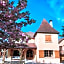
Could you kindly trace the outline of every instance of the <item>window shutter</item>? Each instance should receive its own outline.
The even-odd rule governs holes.
[[[64,60],[64,57],[61,57],[61,60]]]
[[[49,35],[48,38],[49,41],[51,41],[51,35]]]
[[[39,50],[39,58],[43,58],[44,56],[44,50]]]
[[[51,35],[46,35],[45,37],[45,41],[51,41]]]
[[[55,58],[60,58],[59,51],[56,50],[55,53]]]

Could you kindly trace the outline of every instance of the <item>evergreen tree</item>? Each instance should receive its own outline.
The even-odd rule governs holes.
[[[63,37],[64,37],[64,26],[62,26],[62,34],[58,36]]]

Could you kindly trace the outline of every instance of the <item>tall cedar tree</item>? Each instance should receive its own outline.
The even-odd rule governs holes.
[[[19,41],[20,38],[21,40],[21,44],[25,39],[26,43],[28,41],[28,37],[25,33],[21,32],[21,29],[22,27],[28,25],[26,24],[32,25],[30,24],[35,23],[35,20],[34,19],[30,19],[29,15],[31,14],[27,11],[25,12],[21,12],[25,7],[26,9],[27,4],[27,0],[18,0],[18,2],[17,6],[14,6],[14,2],[12,2],[14,1],[10,2],[7,0],[0,0],[0,43],[1,45],[0,46],[3,47],[7,46],[11,46],[15,44],[15,41]],[[23,17],[24,21],[20,21],[20,23],[15,22],[19,19],[22,19]],[[8,43],[9,43],[9,44],[8,45]],[[3,44],[5,45],[2,45]]]
[[[62,26],[62,34],[58,36],[63,37],[64,37],[64,26]]]

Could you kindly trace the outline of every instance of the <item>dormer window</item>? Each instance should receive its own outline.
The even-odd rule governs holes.
[[[45,35],[45,41],[47,42],[51,42],[51,35]]]

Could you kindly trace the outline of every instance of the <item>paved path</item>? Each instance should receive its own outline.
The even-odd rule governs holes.
[[[13,61],[11,62],[6,62],[3,64],[50,64],[50,63],[32,63],[34,62],[25,63],[21,61],[22,62],[18,61]],[[55,64],[56,63],[52,63],[51,64]],[[60,63],[60,64],[64,64],[64,63]],[[58,64],[57,62],[56,64]]]
[[[6,62],[3,64],[24,64],[24,62],[22,61],[14,61],[10,62]]]

